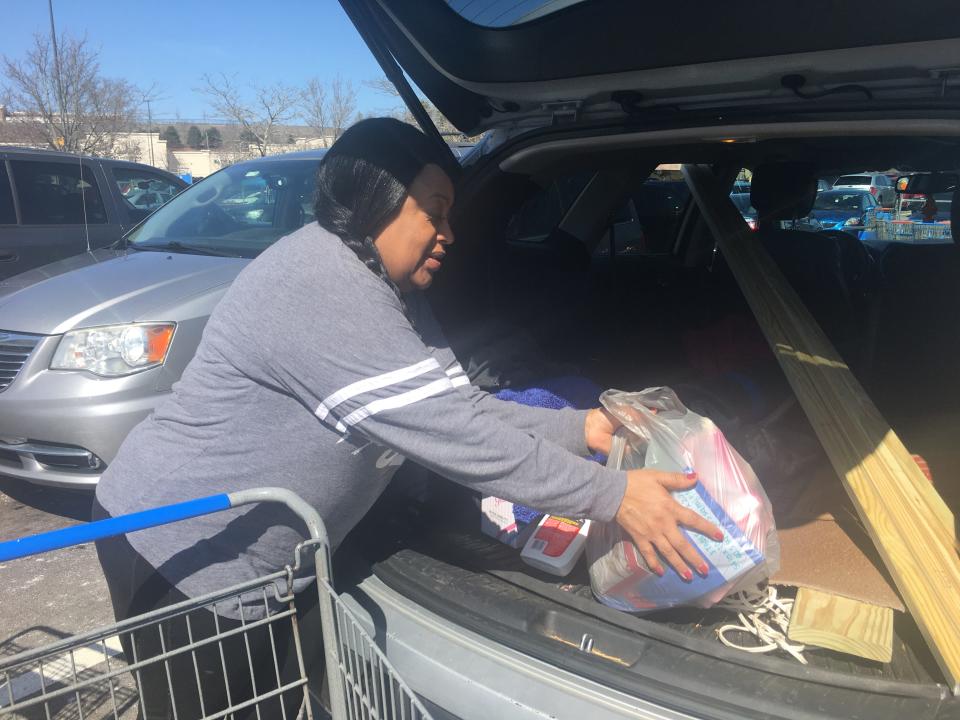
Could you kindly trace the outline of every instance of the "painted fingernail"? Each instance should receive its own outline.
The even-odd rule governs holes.
[[[658,566],[659,567],[654,567],[653,570],[658,576],[663,577],[664,575],[664,570],[663,568]]]
[[[686,478],[691,479],[695,479],[697,478],[697,474],[695,471],[691,470],[684,473]]]
[[[698,567],[698,571],[701,575],[705,576],[708,574],[709,570],[708,566],[704,563],[701,563]]]
[[[683,579],[687,581],[691,581],[693,578],[692,572],[689,570],[685,570],[681,572]]]
[[[718,531],[713,535],[713,539],[717,541],[722,541],[724,537],[722,531]]]

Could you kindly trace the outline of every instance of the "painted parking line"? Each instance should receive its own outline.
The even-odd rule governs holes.
[[[104,641],[82,646],[43,663],[42,668],[42,679],[40,664],[31,664],[31,669],[13,676],[0,676],[0,709],[17,702],[21,702],[43,691],[57,686],[70,685],[74,680],[74,672],[79,677],[83,672],[109,660],[122,656],[122,649],[118,636],[113,636]]]

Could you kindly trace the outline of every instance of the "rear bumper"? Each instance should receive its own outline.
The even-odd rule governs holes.
[[[499,644],[435,614],[390,588],[372,575],[357,585],[357,591],[342,596],[409,686],[431,706],[458,717],[487,717],[511,720],[565,717],[610,720],[617,718],[643,718],[647,720],[689,720],[693,716],[667,709],[610,688]]]

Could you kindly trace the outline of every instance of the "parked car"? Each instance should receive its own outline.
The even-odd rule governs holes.
[[[893,181],[887,175],[880,173],[861,173],[840,176],[833,183],[833,189],[865,189],[873,195],[879,204],[884,207],[892,207],[896,199],[896,192]]]
[[[52,151],[0,147],[0,280],[39,266],[81,253],[106,247],[117,241],[123,234],[184,188],[187,183],[171,173],[145,165],[125,161],[73,155]]]
[[[851,232],[854,236],[867,225],[870,218],[875,215],[879,205],[875,197],[868,190],[839,190],[835,189],[818,193],[811,212],[811,216],[817,219],[823,230],[841,230]]]
[[[0,475],[28,482],[71,488],[92,488],[130,429],[146,416],[177,379],[193,355],[211,310],[243,267],[279,237],[313,219],[312,199],[316,166],[324,150],[257,159],[227,167],[181,193],[124,238],[121,244],[62,260],[10,278],[0,290],[0,362],[0,400]]]
[[[958,470],[949,429],[957,418],[959,340],[951,321],[960,308],[960,252],[945,246],[901,247],[878,263],[847,233],[803,231],[816,192],[816,166],[840,172],[882,166],[951,170],[960,151],[960,106],[939,74],[960,54],[960,17],[947,0],[934,0],[923,14],[903,14],[892,0],[880,0],[850,23],[826,23],[789,3],[765,5],[756,13],[678,3],[545,3],[532,23],[527,3],[508,14],[488,3],[388,0],[341,0],[376,56],[397,62],[456,128],[472,136],[489,130],[458,185],[452,221],[457,238],[430,292],[436,313],[475,384],[493,390],[576,371],[602,386],[632,389],[669,382],[686,402],[721,421],[731,441],[752,464],[781,512],[813,476],[832,472],[728,269],[699,205],[726,207],[742,169],[753,171],[750,191],[765,229],[754,233],[864,384],[897,430],[929,420],[945,439],[935,476],[953,478]],[[563,579],[524,566],[516,552],[481,534],[476,494],[407,462],[383,497],[339,549],[333,563],[345,598],[410,687],[441,718],[786,718],[951,719],[960,707],[908,617],[895,623],[892,660],[880,663],[810,648],[802,665],[782,651],[759,656],[720,646],[715,630],[737,618],[727,610],[691,608],[633,615],[616,611],[595,601],[583,562]],[[147,246],[103,261],[111,270],[152,267],[143,299],[119,311],[85,300],[83,313],[66,302],[74,287],[49,294],[35,275],[0,299],[0,328],[16,327],[40,339],[1,398],[30,397],[15,413],[65,412],[58,388],[83,402],[125,380],[93,375],[128,362],[115,354],[128,346],[94,334],[98,326],[150,321],[149,329],[131,331],[135,353],[146,333],[168,352],[162,366],[138,365],[160,393],[168,389],[191,352],[212,299],[234,277],[246,239],[227,231],[237,219],[211,210],[219,193],[203,191],[216,175],[159,210],[131,239]],[[695,187],[695,201],[659,203],[655,222],[673,237],[649,246],[613,244],[607,256],[595,252],[619,222],[636,223],[646,237],[641,214],[618,214],[658,164],[681,163],[717,178],[714,194]],[[160,261],[181,264],[175,282],[193,284],[172,303],[154,295],[173,282]],[[801,67],[826,91],[792,92],[781,80]],[[211,228],[195,242],[178,224],[207,210]],[[16,432],[0,405],[0,438],[34,441]],[[805,562],[832,560],[814,538]],[[60,370],[63,355],[102,365]],[[926,434],[914,431],[910,450],[928,455]],[[806,510],[817,519],[828,509],[817,500]],[[80,419],[78,433],[96,431],[92,418]],[[78,271],[102,281],[93,264]],[[31,433],[46,433],[49,422],[32,424]],[[662,28],[683,28],[683,43]]]

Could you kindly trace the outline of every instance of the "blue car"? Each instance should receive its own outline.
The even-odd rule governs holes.
[[[843,190],[830,190],[819,192],[810,215],[819,222],[823,230],[838,230],[845,231],[857,236],[867,223],[868,219],[875,214],[878,206],[876,199],[868,190],[845,189]]]

